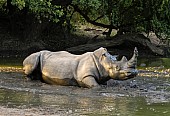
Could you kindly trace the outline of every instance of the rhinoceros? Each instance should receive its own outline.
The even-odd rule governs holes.
[[[70,53],[66,51],[53,52],[45,50],[31,54],[23,61],[23,69],[25,74],[32,79],[38,79],[46,83],[51,84],[69,86],[73,86],[88,87],[88,88],[100,86],[98,85],[105,83],[110,79],[120,80],[124,80],[129,79],[135,77],[138,73],[137,68],[136,70],[138,52],[136,47],[135,47],[133,57],[128,61],[126,57],[124,55],[120,61],[117,60],[116,56],[109,54],[106,48],[101,47],[93,52],[88,52],[81,55],[75,55]]]

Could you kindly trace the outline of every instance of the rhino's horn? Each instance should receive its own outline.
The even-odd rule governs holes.
[[[133,56],[132,57],[128,62],[128,66],[131,67],[136,67],[137,63],[138,52],[137,47],[135,47]]]
[[[121,62],[127,62],[128,61],[126,57],[124,55],[121,60]]]

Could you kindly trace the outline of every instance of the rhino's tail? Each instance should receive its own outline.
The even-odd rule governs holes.
[[[43,81],[42,77],[41,66],[41,62],[40,58],[41,56],[41,52],[36,52],[38,53],[34,53],[27,57],[23,62],[23,69],[27,77],[31,79],[32,80],[39,80]]]

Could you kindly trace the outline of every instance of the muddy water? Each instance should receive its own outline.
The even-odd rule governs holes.
[[[99,89],[89,89],[76,87],[58,86],[54,86],[45,84],[38,81],[32,81],[27,79],[23,74],[20,66],[4,67],[1,66],[0,71],[0,115],[21,115],[21,116],[25,115],[29,116],[44,115],[72,116],[102,116],[106,115],[121,116],[143,116],[147,115],[152,116],[170,116],[170,86],[169,69],[165,68],[161,66],[154,67],[144,67],[139,70],[140,71],[139,75],[135,78],[130,80],[124,81],[110,81],[108,86],[103,86]]]

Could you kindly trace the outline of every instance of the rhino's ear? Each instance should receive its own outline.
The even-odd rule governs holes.
[[[103,54],[104,56],[106,52],[107,54],[107,49],[102,47],[94,51],[94,55],[98,58],[102,57]]]
[[[29,75],[30,74],[37,68],[38,64],[40,61],[40,54],[42,53],[38,52],[36,53],[34,53],[27,57],[23,62],[23,69],[25,73],[25,74]]]

